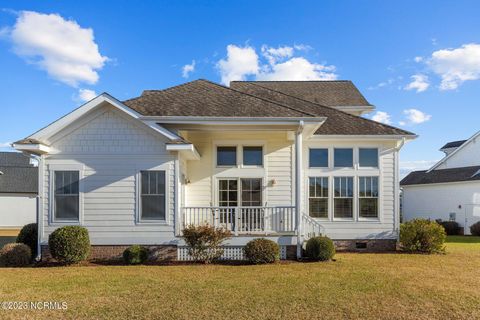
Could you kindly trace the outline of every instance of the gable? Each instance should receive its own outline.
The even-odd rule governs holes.
[[[453,152],[443,159],[436,165],[434,170],[441,169],[458,168],[463,167],[476,166],[480,165],[480,137],[474,136],[466,142],[459,147]]]

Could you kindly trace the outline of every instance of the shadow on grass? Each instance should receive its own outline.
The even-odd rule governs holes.
[[[480,243],[480,237],[476,236],[463,236],[460,235],[456,236],[447,236],[446,244],[447,243]]]

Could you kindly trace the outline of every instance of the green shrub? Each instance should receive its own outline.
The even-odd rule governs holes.
[[[260,238],[249,241],[244,248],[245,257],[250,263],[255,264],[262,264],[273,263],[280,260],[280,248],[278,244],[273,241],[264,238]]]
[[[332,259],[336,252],[335,247],[333,241],[329,238],[325,236],[318,236],[309,239],[306,244],[306,253],[307,257],[313,260],[320,261],[327,261]]]
[[[90,243],[88,231],[87,229],[79,226],[66,226],[56,229],[49,237],[49,249],[52,257],[61,262],[68,264],[79,262],[86,259],[90,252]]]
[[[424,219],[415,219],[402,224],[400,225],[400,243],[403,249],[408,252],[431,253],[439,253],[444,252],[444,243],[446,239],[446,233],[444,228],[436,222]]]
[[[191,225],[182,230],[182,237],[189,247],[188,251],[193,260],[199,262],[209,263],[220,258],[224,251],[220,246],[223,241],[231,237],[231,232],[223,228],[215,228],[214,226],[206,225],[197,226]]]
[[[36,223],[32,223],[24,226],[21,230],[17,237],[16,242],[25,244],[30,247],[33,256],[37,250],[38,238],[38,230],[37,225]]]
[[[148,258],[148,249],[142,246],[138,245],[132,245],[123,252],[123,259],[125,263],[125,264],[132,265],[142,264],[146,262]]]
[[[470,231],[472,235],[476,236],[480,236],[480,220],[479,222],[475,222],[477,223],[471,225],[470,227]]]
[[[0,267],[22,267],[26,266],[30,264],[32,255],[30,247],[28,245],[21,243],[11,243],[4,245],[0,251]]]
[[[460,231],[460,227],[458,223],[454,221],[443,221],[439,220],[441,221],[436,221],[444,228],[447,235],[458,235]]]

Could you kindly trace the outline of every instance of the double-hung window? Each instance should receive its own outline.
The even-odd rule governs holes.
[[[54,221],[79,221],[79,171],[54,171]]]
[[[141,171],[141,197],[140,220],[147,220],[160,221],[166,219],[166,198],[165,175],[165,171]]]
[[[379,195],[378,188],[378,177],[359,177],[359,217],[364,218],[378,218],[378,199]]]
[[[353,177],[334,177],[334,218],[353,218]]]
[[[328,202],[329,192],[328,177],[309,177],[309,216],[317,218],[328,218]]]

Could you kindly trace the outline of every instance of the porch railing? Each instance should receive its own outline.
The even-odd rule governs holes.
[[[241,234],[260,234],[283,233],[290,233],[295,232],[295,206],[282,206],[280,207],[186,207],[182,208],[182,226],[185,227],[189,225],[200,225],[209,224],[218,227],[223,227],[231,231],[236,235]]]

